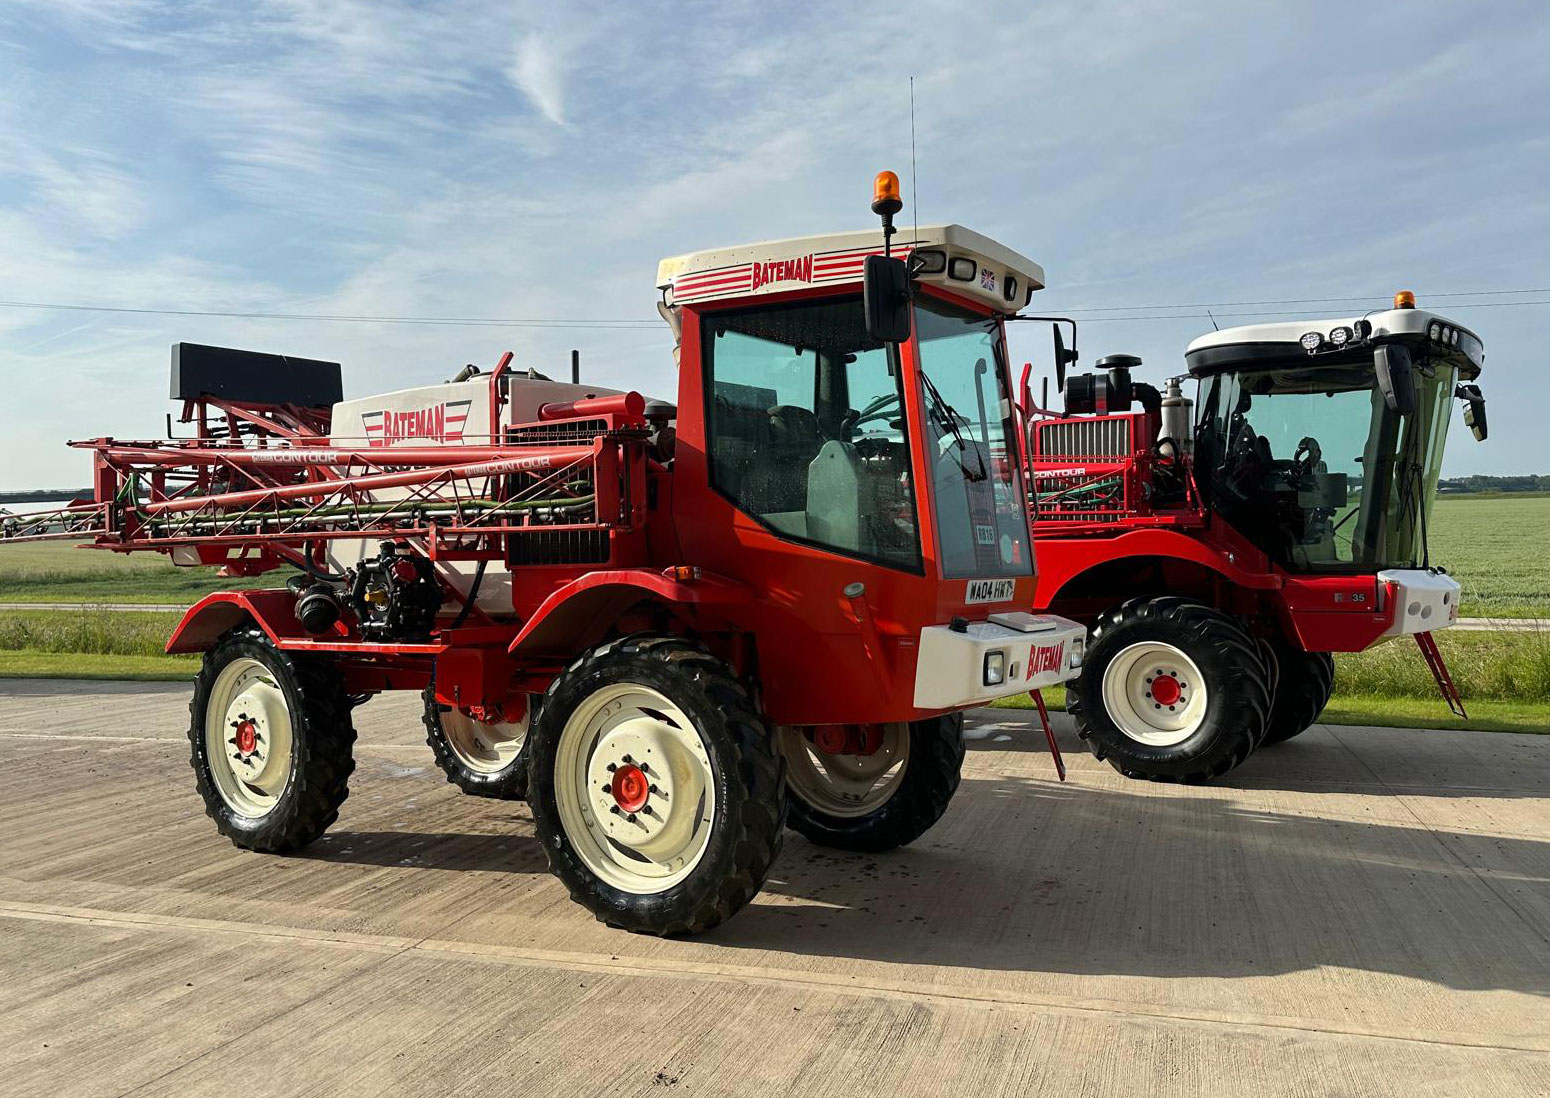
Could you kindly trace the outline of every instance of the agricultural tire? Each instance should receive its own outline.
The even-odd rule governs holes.
[[[504,800],[525,800],[528,786],[528,737],[537,696],[528,698],[528,710],[521,721],[508,724],[488,724],[477,721],[457,708],[437,701],[433,682],[423,693],[423,722],[427,732],[427,742],[447,780],[468,795]]]
[[[1276,644],[1273,650],[1279,672],[1276,683],[1264,745],[1280,743],[1299,735],[1313,725],[1331,698],[1334,679],[1334,662],[1330,653],[1316,652],[1310,653]]]
[[[908,844],[926,832],[943,816],[958,786],[965,753],[962,713],[953,713],[915,722],[886,726],[884,746],[871,756],[823,756],[799,728],[782,727],[777,735],[786,764],[789,807],[788,826],[816,844],[850,851],[882,852]],[[895,769],[883,774],[883,766],[891,764]]]
[[[1091,627],[1081,677],[1067,689],[1067,709],[1092,753],[1127,777],[1166,782],[1200,783],[1215,778],[1241,764],[1263,739],[1270,708],[1270,676],[1253,637],[1233,618],[1209,606],[1179,596],[1136,598],[1102,614]]]
[[[696,643],[669,635],[636,634],[606,642],[581,656],[553,680],[539,708],[530,737],[529,805],[551,868],[576,900],[609,926],[662,936],[694,934],[723,922],[757,895],[781,846],[786,803],[782,762],[759,710],[728,666]]]
[[[225,634],[204,656],[190,706],[191,763],[206,811],[222,834],[238,847],[271,853],[293,852],[316,840],[337,819],[339,808],[348,796],[348,779],[354,768],[352,749],[356,736],[351,719],[351,704],[331,660],[281,652],[257,626],[244,626]]]

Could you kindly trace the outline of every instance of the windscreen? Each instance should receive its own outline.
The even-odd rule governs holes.
[[[927,462],[930,470],[943,578],[1028,575],[1032,569],[1025,495],[1016,449],[1016,426],[1000,322],[922,295],[915,303],[915,326],[926,418]]]
[[[1391,411],[1373,382],[1373,370],[1367,364],[1217,375],[1206,381],[1195,465],[1214,508],[1281,564],[1295,570],[1317,572],[1372,571],[1388,567],[1418,567],[1427,563],[1426,534],[1437,484],[1456,369],[1422,363],[1416,372],[1417,410],[1405,418]]]

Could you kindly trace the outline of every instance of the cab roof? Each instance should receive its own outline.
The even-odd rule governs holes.
[[[1408,344],[1422,345],[1453,360],[1467,378],[1478,376],[1484,360],[1483,342],[1474,333],[1441,315],[1416,308],[1403,308],[1333,319],[1292,321],[1234,327],[1202,335],[1189,344],[1185,355],[1191,375],[1197,377],[1237,369],[1269,369],[1318,365],[1324,362],[1347,364],[1350,355],[1370,346],[1353,339],[1349,351],[1337,354],[1324,350],[1312,355],[1299,343],[1303,336],[1314,331],[1326,335],[1339,327],[1355,332],[1359,320],[1371,324],[1371,340],[1398,339]],[[1441,336],[1457,330],[1457,342],[1432,337],[1433,325]]]
[[[695,252],[661,260],[656,283],[670,306],[756,297],[814,286],[860,285],[865,256],[883,253],[883,236],[879,229],[793,238]],[[1033,291],[1044,288],[1044,270],[1033,261],[987,237],[956,224],[898,228],[891,254],[903,258],[919,251],[934,270],[919,272],[916,281],[941,285],[1003,313],[1014,313],[1027,304]]]

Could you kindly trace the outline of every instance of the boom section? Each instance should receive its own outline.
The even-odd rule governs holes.
[[[201,413],[201,438],[127,442],[110,438],[71,443],[93,452],[95,500],[32,519],[32,537],[90,536],[98,547],[121,551],[259,546],[268,566],[296,558],[307,543],[366,538],[423,540],[432,558],[499,559],[511,538],[568,531],[610,536],[638,532],[645,518],[648,435],[639,394],[542,407],[539,421],[500,428],[496,444],[385,446],[275,429],[250,409],[226,408],[224,437],[214,437]]]

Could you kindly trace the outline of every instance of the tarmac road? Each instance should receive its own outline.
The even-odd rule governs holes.
[[[836,855],[791,835],[762,897],[731,922],[698,940],[664,941],[611,931],[594,922],[545,871],[525,806],[460,796],[432,767],[412,697],[379,698],[357,713],[362,735],[352,793],[333,832],[298,857],[239,852],[216,834],[193,791],[185,744],[186,685],[12,681],[0,683],[0,1095],[84,1095],[808,1095],[1546,1095],[1550,1080],[1550,739],[1535,736],[1319,727],[1205,788],[1130,783],[1081,753],[1062,724],[1072,779],[1062,786],[1023,714],[979,712],[961,791],[944,821],[916,845],[883,857]]]

